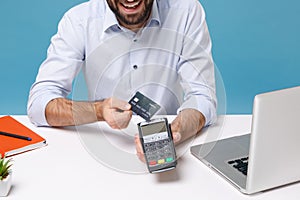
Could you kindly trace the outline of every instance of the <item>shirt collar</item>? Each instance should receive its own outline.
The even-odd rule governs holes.
[[[104,13],[105,11],[103,26],[103,30],[105,31],[109,29],[110,28],[114,27],[118,27],[118,23],[117,19],[115,15],[111,10],[108,5],[106,0],[105,1],[105,8]]]
[[[152,22],[157,22],[157,25],[160,26],[161,24],[159,13],[157,0],[154,0],[153,4],[151,17],[149,25],[150,23],[150,26]]]
[[[106,31],[111,28],[117,28],[120,26],[117,19],[115,15],[111,10],[108,5],[106,0],[105,1],[105,16],[103,26],[103,30]],[[161,23],[159,13],[157,4],[157,0],[154,0],[152,9],[151,18],[147,26],[160,26]]]

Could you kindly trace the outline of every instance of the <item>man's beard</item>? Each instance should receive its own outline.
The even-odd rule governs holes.
[[[119,0],[107,0],[107,2],[111,10],[113,11],[120,23],[123,23],[127,25],[137,25],[146,22],[149,17],[152,10],[153,2],[153,0],[144,0],[145,4],[144,2],[143,12],[137,14],[127,15],[123,15],[119,10],[118,6]],[[115,4],[114,5],[112,1],[114,1]]]

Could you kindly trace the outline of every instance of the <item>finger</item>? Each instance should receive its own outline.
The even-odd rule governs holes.
[[[180,142],[181,138],[182,137],[180,132],[172,132],[173,140],[174,143],[176,144]]]
[[[138,157],[142,162],[146,163],[145,156],[143,152],[143,150],[142,145],[138,136],[139,135],[135,135],[135,139],[134,137],[135,141],[136,151],[138,153],[136,153]]]
[[[136,149],[137,153],[143,153],[142,145],[141,144],[140,139],[137,134],[136,136],[135,134],[135,141]]]
[[[124,111],[124,117],[122,121],[123,121],[123,128],[126,128],[130,122],[132,117],[132,111]]]
[[[180,116],[179,115],[172,121],[171,126],[171,131],[174,132],[179,132],[180,131],[180,127],[181,121],[182,121]]]
[[[182,137],[182,136],[179,130],[178,122],[174,122],[173,120],[173,123],[171,125],[171,129],[172,133],[173,141],[175,144],[179,143]]]
[[[121,112],[116,111],[114,112],[113,112],[112,116],[112,120],[110,120],[110,126],[115,129],[122,129],[127,127],[132,117],[132,111],[126,111],[119,113]]]
[[[122,111],[129,111],[131,109],[131,105],[127,102],[116,98],[112,98],[111,105],[111,107],[116,108]]]
[[[144,163],[146,163],[146,160],[144,154],[138,153],[137,154],[137,155],[140,161]]]

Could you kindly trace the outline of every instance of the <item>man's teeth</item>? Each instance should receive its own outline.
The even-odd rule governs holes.
[[[127,8],[134,8],[138,6],[140,2],[138,0],[137,2],[130,4],[123,3],[123,6]]]

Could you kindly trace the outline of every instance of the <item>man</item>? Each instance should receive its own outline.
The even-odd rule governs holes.
[[[66,13],[59,24],[57,34],[52,38],[46,59],[41,66],[35,82],[31,89],[28,104],[28,115],[33,123],[39,126],[64,126],[77,125],[101,121],[106,121],[113,129],[122,129],[127,127],[132,115],[131,106],[126,102],[138,89],[162,106],[161,114],[178,114],[171,126],[175,143],[183,141],[199,132],[203,127],[212,124],[216,117],[216,105],[214,71],[214,67],[211,55],[211,42],[205,19],[204,12],[199,2],[195,0],[91,0],[73,8]],[[67,99],[67,95],[71,92],[72,82],[81,69],[84,74],[89,93],[89,101],[78,101]],[[142,156],[140,145],[136,137],[138,156]]]

